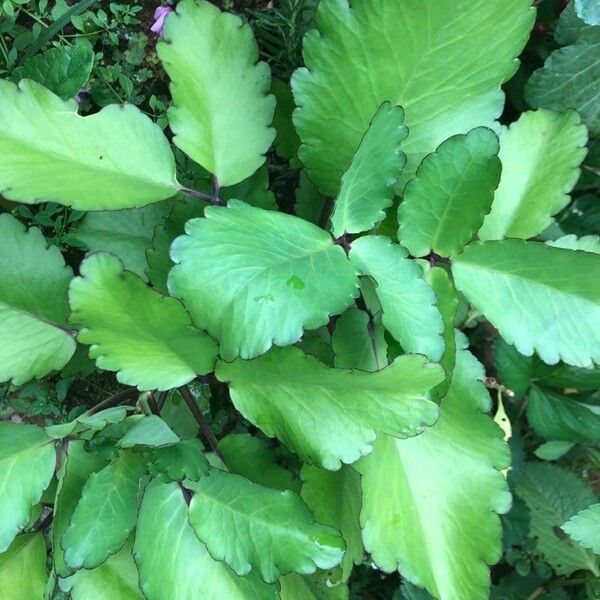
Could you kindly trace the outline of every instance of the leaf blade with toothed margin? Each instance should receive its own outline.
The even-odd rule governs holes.
[[[340,469],[342,463],[350,464],[369,452],[377,430],[403,437],[416,435],[435,422],[438,416],[437,404],[425,399],[429,390],[443,379],[443,370],[437,365],[427,362],[425,357],[417,355],[401,356],[383,370],[374,373],[333,369],[294,347],[270,350],[272,351],[252,361],[237,360],[232,363],[219,362],[215,371],[218,378],[229,383],[232,401],[241,414],[270,437],[277,437],[305,461],[332,470]],[[308,405],[305,398],[312,398]]]
[[[189,485],[194,492],[190,503],[189,520],[197,535],[215,559],[225,561],[239,576],[243,576],[255,569],[267,583],[275,583],[281,575],[293,572],[308,574],[315,572],[316,568],[327,569],[338,565],[343,557],[345,544],[339,532],[332,528],[315,522],[309,509],[295,492],[270,489],[251,482],[240,476],[214,470],[211,474]]]
[[[150,288],[136,275],[124,269],[119,259],[107,253],[96,253],[85,259],[80,268],[81,275],[71,282],[69,296],[73,313],[70,319],[82,326],[78,338],[80,342],[91,345],[90,354],[100,368],[117,372],[117,379],[123,383],[136,386],[142,390],[167,390],[188,383],[198,374],[203,375],[213,370],[217,352],[216,343],[205,333],[192,327],[191,319],[179,301],[159,294]]]
[[[377,110],[348,168],[342,177],[341,187],[337,197],[331,219],[333,235],[339,237],[346,233],[358,233],[371,229],[385,217],[384,209],[390,206],[395,195],[394,186],[406,162],[406,157],[400,150],[401,142],[407,138],[408,131],[404,124],[404,111],[400,106],[393,106],[388,102],[384,102]]]
[[[17,86],[3,79],[0,83],[0,153],[4,157],[0,169],[0,187],[5,198],[25,203],[56,202],[81,210],[105,210],[138,207],[171,197],[178,191],[179,185],[175,178],[175,162],[167,140],[160,128],[131,104],[105,106],[99,113],[84,117],[78,116],[76,101],[64,101],[42,86],[30,80],[24,80]]]
[[[172,246],[171,253],[176,265],[170,272],[168,284],[171,294],[182,299],[196,325],[204,328],[220,342],[221,356],[227,361],[239,356],[246,359],[253,358],[267,351],[272,344],[283,346],[299,341],[304,329],[314,329],[326,324],[330,315],[342,312],[357,293],[358,279],[342,248],[334,244],[330,235],[314,225],[293,216],[252,207],[240,201],[232,200],[227,207],[208,207],[205,211],[206,218],[189,221],[186,226],[187,235],[177,238]]]
[[[573,539],[577,541],[586,548],[590,548],[596,554],[600,554],[600,503],[596,503],[579,512],[568,520],[561,528]]]
[[[537,242],[514,240],[478,242],[468,245],[463,253],[453,260],[452,269],[456,287],[499,330],[501,337],[523,354],[529,357],[535,350],[542,360],[549,364],[557,363],[560,359],[569,364],[580,367],[591,367],[593,362],[600,363],[600,286],[596,285],[600,278],[600,255],[553,247]]]
[[[237,16],[224,12],[208,2],[192,0],[183,0],[166,20],[162,40],[158,45],[157,52],[171,80],[171,92],[173,104],[168,111],[169,124],[175,135],[174,143],[216,177],[220,185],[227,186],[238,183],[253,174],[265,161],[265,154],[275,137],[275,130],[269,127],[272,120],[275,106],[275,97],[268,94],[270,86],[270,70],[266,63],[258,61],[258,49],[251,28]]]
[[[16,600],[31,600],[43,597],[47,579],[46,562],[46,546],[43,534],[39,532],[22,534],[17,536],[9,548],[0,555],[0,597]]]

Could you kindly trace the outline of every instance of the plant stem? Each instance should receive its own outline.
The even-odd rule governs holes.
[[[188,386],[184,385],[179,388],[181,394],[193,415],[200,429],[203,439],[216,455],[224,462],[224,458],[218,447],[218,441],[214,433],[210,427],[191,392]]]
[[[99,412],[100,411],[110,407],[130,402],[137,399],[139,395],[138,389],[130,388],[129,389],[123,390],[107,398],[91,408],[87,410],[84,414],[90,416]]]
[[[197,198],[212,204],[217,205],[224,204],[218,196],[212,196],[201,191],[186,187],[182,185],[181,190],[182,192],[192,197]]]
[[[161,412],[166,400],[168,396],[168,391],[164,391],[162,392],[161,392],[158,398],[157,403],[158,414]]]

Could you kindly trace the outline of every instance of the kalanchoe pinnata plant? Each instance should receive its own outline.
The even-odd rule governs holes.
[[[77,371],[90,355],[98,369],[115,373],[124,389],[67,421],[45,426],[0,422],[0,590],[19,588],[11,598],[52,598],[57,589],[75,599],[226,600],[346,598],[354,566],[364,563],[387,573],[398,570],[412,599],[475,600],[490,597],[490,568],[501,556],[501,517],[511,509],[510,426],[499,389],[495,421],[484,368],[469,348],[468,323],[479,319],[498,331],[497,367],[513,397],[522,397],[532,381],[572,378],[563,386],[583,390],[600,358],[600,246],[598,238],[548,235],[578,178],[588,134],[576,110],[525,112],[508,127],[498,124],[505,102],[501,86],[514,75],[536,17],[530,0],[322,0],[303,45],[305,65],[292,76],[293,116],[275,101],[290,95],[283,81],[273,84],[249,25],[203,0],[181,0],[174,11],[157,8],[158,55],[170,80],[169,137],[134,105],[108,105],[95,115],[79,116],[78,105],[31,80],[0,81],[0,188],[5,199],[23,204],[55,203],[87,212],[71,236],[90,251],[80,264],[8,213],[0,214],[0,380],[18,386],[66,368]],[[554,466],[530,465],[516,488],[531,510],[538,551],[560,575],[582,570],[598,577],[598,497],[582,481]],[[535,387],[526,410],[535,432],[564,444],[599,442],[598,408]],[[295,206],[269,192],[266,157],[274,141],[302,170]],[[539,496],[539,482],[571,478],[582,488],[580,502],[556,508]],[[232,419],[228,428],[206,416],[218,403]]]

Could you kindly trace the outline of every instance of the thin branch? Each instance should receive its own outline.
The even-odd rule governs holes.
[[[152,393],[148,397],[148,406],[153,414],[155,415],[159,415],[160,414],[160,410],[156,399]]]
[[[224,457],[218,447],[218,441],[214,433],[210,427],[191,392],[188,386],[184,386],[178,387],[181,394],[193,415],[200,429],[203,439],[216,455],[224,462]]]
[[[159,394],[157,402],[157,406],[158,412],[159,414],[161,412],[164,405],[168,396],[168,391],[164,391]]]
[[[53,510],[49,510],[47,514],[45,516],[36,527],[36,531],[41,532],[45,531],[50,525],[52,523],[54,516]]]
[[[130,403],[138,398],[139,394],[138,390],[135,388],[128,388],[109,397],[87,410],[84,414],[88,416],[95,414],[104,409],[122,404],[126,404]]]
[[[223,204],[222,200],[218,196],[214,196],[205,193],[201,191],[192,189],[188,187],[182,186],[181,190],[183,193],[195,198],[202,200],[215,205],[219,205]]]

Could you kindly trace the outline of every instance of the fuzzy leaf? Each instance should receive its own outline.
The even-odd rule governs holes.
[[[399,226],[398,237],[401,244],[407,248],[412,255],[421,257],[433,252],[442,256],[450,256],[460,251],[472,238],[482,224],[484,216],[489,212],[500,177],[501,165],[498,156],[498,139],[490,129],[477,128],[464,135],[455,136],[442,143],[435,153],[428,155],[420,165],[415,178],[409,182],[398,211]]]
[[[0,504],[2,508],[0,514],[0,553],[6,551],[18,532],[28,525],[31,517],[33,506],[39,502],[43,492],[48,486],[54,473],[56,457],[52,439],[48,437],[43,429],[33,425],[28,425],[0,422]]]
[[[587,131],[578,114],[573,111],[560,114],[544,110],[522,113],[518,121],[502,129],[499,156],[502,163],[502,175],[495,195],[490,214],[486,217],[478,237],[483,240],[509,238],[532,238],[552,224],[552,217],[570,202],[569,194],[580,174],[579,167],[586,154]]]
[[[131,542],[128,542],[119,552],[111,556],[97,568],[89,570],[81,569],[68,579],[61,582],[61,590],[69,591],[71,600],[144,600],[138,585],[138,572],[132,556]]]
[[[240,578],[224,563],[215,561],[198,538],[188,520],[188,510],[182,491],[176,483],[164,483],[156,480],[147,485],[140,509],[134,549],[134,556],[139,570],[141,587],[147,600],[162,600],[180,598],[188,600],[277,600],[277,587],[265,584],[254,573]]]
[[[253,358],[267,351],[273,343],[281,346],[294,343],[301,337],[304,329],[314,329],[328,323],[329,315],[343,312],[357,293],[358,282],[353,267],[347,260],[342,248],[333,244],[330,236],[319,228],[296,217],[252,207],[243,202],[232,200],[227,207],[210,207],[205,210],[206,218],[192,220],[186,224],[187,235],[176,239],[170,252],[177,265],[169,275],[169,288],[172,295],[182,298],[196,325],[204,328],[220,341],[222,358],[230,361],[236,357]]]
[[[167,140],[160,128],[134,106],[128,104],[107,106],[97,113],[83,118],[77,114],[77,104],[74,100],[64,101],[42,86],[30,80],[21,81],[18,88],[11,82],[0,79],[0,154],[3,158],[0,168],[0,188],[5,198],[31,204],[52,201],[81,210],[106,210],[141,206],[173,196],[180,189],[175,177],[175,162]]]
[[[339,565],[344,554],[345,543],[337,530],[314,522],[312,513],[296,494],[290,491],[273,490],[253,483],[240,476],[214,470],[211,474],[188,486],[194,491],[189,510],[189,520],[199,538],[206,546],[212,557],[226,562],[238,575],[243,576],[255,569],[267,583],[275,583],[282,574],[293,572],[308,574],[315,572],[316,568],[326,569]]]
[[[357,471],[348,466],[343,466],[339,471],[333,472],[308,465],[303,465],[301,473],[303,483],[301,493],[302,498],[313,512],[316,520],[320,523],[333,527],[340,531],[346,543],[346,550],[342,564],[342,580],[347,581],[355,564],[360,564],[363,557],[363,550],[359,517],[361,502],[361,494],[360,477]]]
[[[12,600],[37,600],[43,598],[47,579],[46,564],[46,544],[42,533],[28,533],[17,536],[9,548],[0,555],[0,597]]]
[[[563,395],[533,386],[530,392],[527,403],[527,418],[530,425],[537,434],[544,439],[568,441],[593,444],[597,444],[600,439],[600,407],[580,402]]]
[[[145,280],[147,267],[146,250],[152,246],[155,229],[164,223],[173,206],[172,202],[166,201],[152,204],[145,207],[115,211],[90,212],[86,214],[76,228],[71,232],[70,237],[84,244],[88,250],[95,252],[99,251],[112,253],[122,261],[126,269],[134,272]]]
[[[501,336],[521,353],[529,357],[535,350],[546,363],[555,364],[560,359],[573,366],[592,367],[592,361],[600,363],[600,286],[596,285],[600,278],[600,256],[590,253],[554,248],[541,243],[516,240],[471,243],[453,262],[452,269],[456,286],[467,298],[499,331]]]
[[[156,471],[162,473],[172,480],[177,481],[181,481],[187,479],[194,481],[199,479],[203,475],[207,475],[209,471],[209,464],[204,455],[204,450],[201,442],[196,439],[188,439],[172,445],[160,448],[151,448],[149,456],[152,465]]]
[[[270,437],[277,437],[305,461],[332,470],[340,469],[342,462],[349,464],[371,451],[376,430],[402,437],[416,435],[435,422],[438,416],[437,405],[425,399],[429,390],[443,379],[443,371],[439,366],[427,363],[422,356],[400,356],[392,365],[375,373],[333,369],[293,347],[274,350],[252,361],[237,360],[232,363],[218,362],[215,375],[221,380],[229,382],[232,401],[241,414]]]
[[[91,44],[81,36],[77,44],[70,46],[53,47],[28,59],[19,67],[12,72],[11,79],[16,83],[23,78],[31,79],[44,86],[63,99],[73,98],[89,79],[94,59],[94,54]]]
[[[597,503],[581,511],[571,518],[561,527],[570,537],[578,542],[586,548],[591,548],[595,554],[600,554],[600,503]]]
[[[386,572],[397,568],[404,577],[428,590],[434,596],[443,600],[487,597],[489,586],[489,573],[486,565],[497,561],[501,554],[501,521],[495,513],[505,513],[510,507],[510,497],[505,480],[499,470],[507,466],[510,458],[500,430],[486,413],[490,408],[490,398],[480,380],[484,375],[484,369],[465,349],[459,351],[449,391],[442,401],[441,416],[435,425],[413,439],[399,440],[384,436],[377,440],[373,453],[357,465],[362,474],[363,502],[361,517],[364,543],[374,562]]]
[[[383,310],[382,322],[384,326],[402,346],[405,352],[420,353],[424,354],[432,361],[439,361],[444,351],[444,342],[442,336],[444,326],[441,314],[436,306],[436,295],[424,280],[422,269],[415,261],[408,259],[406,250],[383,236],[365,236],[353,242],[349,257],[361,274],[372,277],[376,284],[376,292]]]
[[[525,501],[531,512],[531,536],[537,540],[537,547],[545,559],[559,575],[569,575],[576,570],[585,569],[600,577],[597,560],[591,551],[586,549],[578,543],[570,539],[558,529],[569,519],[583,509],[597,501],[595,494],[587,484],[574,474],[550,463],[530,463],[518,481],[517,492]]]
[[[169,124],[175,135],[173,142],[188,155],[216,177],[220,185],[226,186],[240,182],[254,173],[265,161],[264,156],[275,136],[275,130],[270,128],[275,106],[275,98],[267,94],[270,87],[270,69],[264,62],[257,63],[258,49],[251,28],[237,16],[223,12],[207,1],[183,0],[166,20],[163,34],[164,40],[157,47],[158,54],[172,82],[170,87],[174,105],[168,111]]]
[[[27,231],[19,221],[7,214],[1,214],[0,219],[0,382],[11,380],[13,384],[20,385],[33,378],[38,378],[63,367],[75,352],[76,344],[66,325],[68,313],[67,290],[73,272],[66,265],[57,246],[49,247],[40,230],[33,227]]]
[[[160,417],[156,415],[150,415],[145,417],[141,417],[134,425],[130,427],[122,438],[118,441],[117,445],[122,448],[131,448],[137,446],[143,446],[156,448],[176,444],[181,440]]]
[[[503,3],[484,0],[410,0],[351,0],[324,0],[317,6],[316,29],[305,35],[303,50],[306,67],[295,71],[292,82],[297,108],[293,118],[302,141],[299,156],[322,193],[332,196],[337,193],[342,174],[350,163],[371,118],[381,103],[387,101],[404,108],[406,125],[411,133],[402,148],[409,160],[404,174],[412,174],[423,157],[452,135],[464,133],[478,126],[490,126],[503,110],[503,97],[499,84],[510,78],[517,68],[516,58],[525,44],[534,21],[535,11],[530,8],[531,0],[507,0]]]
[[[72,321],[83,326],[78,338],[82,343],[91,344],[90,355],[100,368],[115,371],[120,382],[137,386],[142,390],[167,390],[188,383],[198,374],[202,375],[212,371],[217,351],[216,343],[203,332],[192,327],[191,321],[180,302],[172,298],[164,297],[147,287],[139,277],[124,270],[121,262],[111,254],[97,253],[87,258],[80,267],[81,276],[72,281],[70,289],[70,302],[73,310]]]
[[[400,106],[393,106],[388,102],[384,102],[377,110],[348,168],[342,177],[341,188],[337,197],[332,218],[332,230],[335,237],[339,237],[346,233],[357,233],[371,229],[385,217],[384,209],[391,206],[394,195],[394,186],[406,162],[406,157],[400,150],[401,142],[406,139],[409,130],[403,125],[404,111]]]
[[[134,527],[137,511],[137,497],[140,478],[145,470],[145,466],[139,456],[132,454],[122,454],[118,459],[97,472],[91,474],[83,488],[82,495],[73,513],[70,524],[62,538],[61,544],[64,550],[64,561],[74,569],[84,568],[89,569],[99,566],[111,555],[121,549]]]

